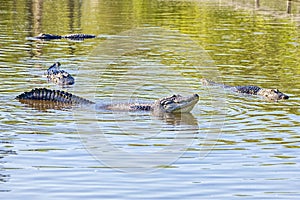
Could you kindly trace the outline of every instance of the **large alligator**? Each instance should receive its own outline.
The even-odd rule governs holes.
[[[42,101],[52,103],[54,102],[64,104],[67,106],[74,105],[90,105],[95,104],[97,109],[109,110],[120,111],[150,111],[154,113],[187,113],[191,111],[199,100],[199,96],[196,94],[186,97],[179,95],[174,95],[170,97],[163,98],[151,103],[129,103],[107,104],[97,104],[94,102],[77,96],[70,93],[58,90],[51,90],[44,88],[35,88],[28,92],[24,92],[16,97],[20,102],[28,103],[25,101]]]
[[[48,79],[48,81],[54,82],[56,84],[64,86],[65,85],[73,85],[75,82],[74,78],[67,72],[63,70],[60,69],[61,64],[58,62],[57,62],[50,66],[45,75]]]
[[[231,86],[217,83],[207,79],[203,78],[204,79],[201,79],[202,84],[205,85],[219,86],[223,88],[229,89],[235,92],[240,93],[246,94],[263,96],[266,99],[270,101],[276,101],[284,99],[289,99],[289,96],[281,92],[277,89],[269,89],[261,88],[257,86],[251,86],[253,85],[247,86]]]
[[[66,38],[64,39],[78,40],[82,40],[91,38],[95,38],[96,37],[95,35],[87,34],[71,34],[60,36],[62,35],[48,34],[43,33],[39,34],[40,35],[34,37],[34,38],[44,40],[58,39],[62,39]]]

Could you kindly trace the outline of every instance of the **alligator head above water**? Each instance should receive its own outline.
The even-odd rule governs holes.
[[[184,97],[180,95],[173,95],[173,96],[160,99],[155,102],[152,109],[155,111],[155,110],[162,111],[170,113],[183,113],[190,112],[194,107],[197,102],[198,102],[199,98],[198,94],[193,94],[193,95],[186,97]]]
[[[60,39],[63,37],[59,35],[49,34],[42,33],[40,34],[34,38],[39,39],[47,40],[54,39]]]
[[[199,96],[197,94],[193,94],[193,95],[186,97],[179,95],[173,95],[173,96],[160,99],[152,103],[128,103],[106,104],[96,105],[96,108],[99,109],[119,111],[150,111],[156,113],[187,113],[191,111],[199,100]],[[79,105],[96,104],[91,101],[77,96],[70,93],[58,90],[51,90],[44,88],[35,88],[28,92],[24,92],[16,97],[19,101],[26,103],[29,101],[41,101],[53,103],[53,102],[62,103],[68,105],[68,106],[73,105]]]
[[[285,99],[289,99],[289,96],[281,92],[277,89],[269,89],[261,88],[257,86],[251,86],[253,85],[245,86],[231,86],[217,83],[207,79],[203,78],[204,79],[201,79],[202,84],[204,85],[221,86],[219,87],[230,89],[235,92],[240,93],[246,94],[263,96],[266,99],[270,101],[276,101]]]
[[[267,89],[261,88],[257,93],[257,95],[260,95],[264,97],[269,100],[274,101],[285,99],[289,99],[289,96],[281,92],[277,89]]]
[[[46,72],[46,74],[45,74],[48,79],[48,81],[50,81],[56,84],[64,86],[65,85],[73,85],[75,82],[74,78],[67,72],[63,70],[60,69],[61,64],[58,61],[51,66],[49,68]]]

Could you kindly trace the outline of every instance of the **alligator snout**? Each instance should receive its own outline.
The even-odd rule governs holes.
[[[281,99],[289,99],[289,96],[287,95],[283,95],[282,94]]]

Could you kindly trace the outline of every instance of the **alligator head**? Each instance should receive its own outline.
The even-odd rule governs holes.
[[[186,113],[191,111],[199,100],[199,98],[198,94],[193,94],[193,95],[186,97],[184,97],[180,95],[174,95],[170,97],[163,98],[156,101],[152,108],[153,112],[157,112],[174,113]]]
[[[42,33],[40,34],[34,38],[39,39],[47,40],[54,39],[60,39],[63,37],[59,35],[49,34]]]
[[[60,70],[60,66],[61,66],[60,62],[55,62],[54,64],[49,67],[47,71],[48,73],[52,73],[56,72]]]
[[[267,99],[267,100],[274,101],[285,99],[289,99],[289,96],[281,92],[277,89],[260,89],[257,94],[260,95],[261,95]]]
[[[60,70],[60,67],[61,65],[58,61],[51,66],[49,68],[47,71],[46,78],[47,76],[48,80],[60,85],[73,85],[75,82],[74,78],[67,72],[63,70]]]

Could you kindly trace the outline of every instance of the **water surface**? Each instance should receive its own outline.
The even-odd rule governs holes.
[[[232,199],[236,198],[253,199],[296,199],[299,195],[299,120],[300,87],[299,76],[299,27],[289,16],[279,17],[273,14],[255,12],[248,9],[238,9],[222,2],[164,1],[76,1],[0,1],[0,64],[1,68],[0,129],[0,183],[2,196],[6,199],[83,199]],[[156,116],[146,112],[111,112],[84,107],[54,109],[46,106],[32,106],[20,103],[13,97],[36,87],[45,87],[51,89],[62,89],[97,102],[148,102],[177,93],[185,95],[198,92],[201,99],[191,114],[176,116],[170,115]],[[268,88],[277,88],[290,96],[289,101],[269,102],[258,97],[236,94],[219,88],[202,86],[199,80],[204,77],[231,85],[242,85],[253,84]],[[68,88],[61,88],[47,81],[43,76],[45,70],[56,61],[61,62],[63,69],[74,75],[77,84]],[[98,38],[81,41],[61,40],[42,41],[31,38],[43,32],[62,35],[73,33],[95,34]]]

